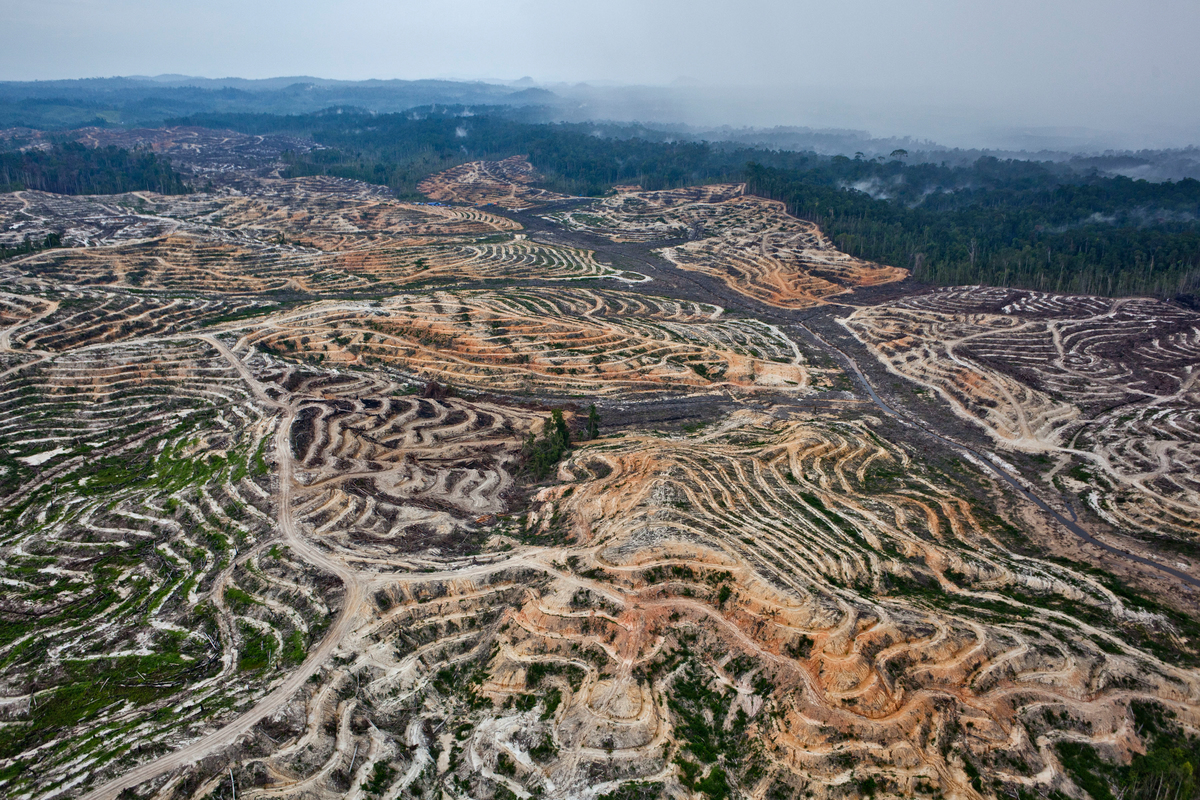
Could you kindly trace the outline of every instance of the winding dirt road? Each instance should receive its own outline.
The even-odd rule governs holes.
[[[215,337],[201,337],[218,348],[240,373],[263,404],[284,412],[276,431],[274,444],[279,476],[278,523],[284,542],[298,556],[312,565],[335,576],[342,581],[345,590],[341,610],[323,640],[285,680],[250,709],[217,731],[173,752],[139,766],[84,795],[84,800],[109,800],[125,789],[135,787],[162,774],[191,764],[234,743],[262,720],[282,709],[329,657],[340,642],[353,630],[365,593],[365,583],[355,571],[330,558],[299,535],[290,509],[293,484],[293,462],[289,438],[295,410],[292,406],[272,399],[235,354]]]

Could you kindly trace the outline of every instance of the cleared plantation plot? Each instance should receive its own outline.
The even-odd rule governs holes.
[[[716,230],[724,222],[729,221],[723,206],[727,202],[744,196],[744,184],[716,184],[707,186],[649,192],[643,191],[638,187],[621,190],[613,197],[602,200],[590,207],[579,210],[551,213],[545,217],[571,229],[585,230],[619,242],[652,242],[664,239],[685,238],[703,231]]]
[[[260,571],[250,571],[243,556],[271,531],[269,440],[274,421],[252,402],[233,367],[211,346],[190,341],[162,341],[150,344],[92,348],[50,358],[7,373],[0,382],[0,573],[5,587],[0,605],[0,695],[5,696],[3,735],[0,739],[0,782],[4,795],[72,793],[79,781],[117,772],[202,731],[255,701],[289,664],[298,663],[329,617],[337,592],[307,566],[282,552]]]
[[[730,288],[771,306],[800,309],[819,304],[829,297],[850,292],[857,286],[871,286],[899,281],[908,274],[906,270],[862,261],[837,250],[814,224],[789,216],[781,203],[743,194],[744,186],[738,184],[652,192],[622,192],[582,210],[556,213],[546,217],[563,225],[619,241],[643,242],[685,237],[693,241],[664,248],[660,253],[679,268],[706,273],[724,281]]]
[[[138,194],[107,196],[72,196],[33,191],[0,194],[0,245],[11,247],[19,246],[27,238],[40,243],[48,234],[55,233],[62,235],[64,243],[82,246],[112,245],[146,240],[166,235],[180,228],[178,221],[140,212],[139,206],[144,209],[145,203]]]
[[[0,294],[0,351],[9,351],[14,333],[24,326],[32,324],[57,310],[58,302],[42,298],[4,292]],[[3,357],[9,360],[22,360],[21,357],[7,352],[3,352]]]
[[[1060,557],[1023,498],[869,400],[821,339],[754,319],[904,274],[844,257],[812,228],[732,184],[662,192],[629,191],[552,219],[621,242],[663,242],[678,266],[710,273],[744,294],[736,316],[713,304],[712,280],[662,281],[673,299],[576,280],[635,277],[609,267],[638,248],[600,245],[594,252],[531,241],[514,222],[479,208],[397,203],[381,188],[346,180],[268,178],[280,140],[180,129],[111,134],[166,152],[217,188],[189,195],[66,198],[30,193],[0,196],[3,236],[59,232],[71,246],[11,259],[0,272],[0,795],[48,800],[398,800],[402,799],[705,800],[878,797],[1173,800],[1186,794],[1192,734],[1200,732],[1200,622],[1187,614],[1188,586],[1157,604],[1105,571]],[[1161,304],[962,288],[858,310],[846,324],[893,369],[945,394],[961,414],[1044,466],[1052,495],[1075,494],[1118,530],[1155,535],[1182,559],[1196,537],[1198,316]],[[541,202],[527,161],[515,158],[436,176],[431,186],[457,202]]]
[[[285,152],[304,153],[321,147],[306,139],[284,135],[250,135],[228,130],[215,130],[187,125],[154,129],[84,128],[70,132],[74,140],[90,146],[101,147],[113,146],[129,149],[145,147],[167,157],[175,168],[191,173],[202,179],[235,185],[247,179],[254,170],[282,166],[280,159]]]
[[[492,205],[515,210],[537,207],[546,203],[567,199],[567,196],[531,186],[539,178],[525,156],[515,156],[499,161],[474,161],[429,177],[418,185],[419,190],[433,200],[479,206]]]
[[[1154,300],[1062,296],[967,286],[938,291],[855,312],[844,324],[894,371],[942,394],[958,414],[980,425],[1000,445],[1051,457],[1052,465],[1043,477],[1083,502],[1117,531],[1177,541],[1190,550],[1200,538],[1200,390],[1197,380],[1200,361],[1200,315]]]
[[[32,193],[5,196],[8,206],[0,209],[0,228],[12,228],[10,244],[19,244],[26,232],[38,240],[50,232],[64,232],[65,243],[83,246],[51,250],[21,260],[17,268],[23,274],[60,283],[241,294],[286,291],[321,293],[378,293],[397,285],[470,279],[643,279],[597,262],[591,252],[533,242],[520,233],[518,223],[479,210],[398,203],[378,187],[338,178],[306,178],[289,181],[260,179],[244,189],[181,196],[123,195],[103,200]]]
[[[504,795],[599,796],[635,781],[651,782],[655,791],[713,796],[764,788],[837,797],[865,782],[890,795],[970,793],[980,772],[1016,790],[1038,791],[1061,766],[1049,742],[1063,736],[1116,753],[1138,746],[1132,707],[1161,700],[1178,709],[1195,690],[1195,674],[1179,666],[1170,634],[1130,640],[1130,632],[1172,622],[1125,602],[1092,576],[1009,554],[1002,524],[960,496],[967,487],[923,467],[910,450],[883,440],[861,420],[780,420],[741,411],[701,433],[680,437],[628,436],[583,444],[525,514],[494,521],[496,540],[479,558],[427,577],[418,572],[374,578],[374,605],[343,644],[347,659],[254,731],[245,749],[271,754],[234,772],[246,797],[332,796],[359,785],[367,796]],[[184,796],[210,791],[228,776],[216,771],[188,776]],[[329,423],[320,434],[344,449],[351,440]],[[355,556],[363,575],[377,575],[382,564]],[[351,420],[363,413],[345,402]]]
[[[250,187],[225,192],[179,196],[149,196],[156,214],[232,230],[266,239],[281,238],[322,251],[368,248],[381,237],[436,235],[475,235],[520,230],[520,226],[509,219],[474,209],[461,209],[397,202],[386,188],[357,181],[330,177],[311,177],[285,180],[260,178]]]
[[[47,351],[64,351],[80,347],[108,344],[134,339],[201,329],[206,325],[222,319],[262,314],[274,306],[245,299],[231,300],[220,298],[163,298],[90,289],[58,292],[46,297],[21,297],[37,312],[28,319],[13,323],[3,334],[12,350],[45,355]]]
[[[296,489],[292,496],[295,520],[311,529],[313,540],[349,564],[377,570],[413,570],[444,559],[476,552],[487,535],[475,521],[505,511],[505,495],[512,492],[524,435],[542,423],[537,414],[487,403],[474,403],[455,398],[435,399],[399,394],[408,387],[368,375],[332,373],[301,366],[284,365],[252,351],[244,362],[259,371],[264,380],[284,388],[296,402],[296,416],[289,434],[295,461]]]
[[[599,644],[605,653],[580,701],[591,714],[646,696],[636,723],[615,713],[606,734],[616,739],[614,754],[645,770],[647,754],[688,762],[705,769],[721,753],[730,778],[747,787],[767,777],[828,795],[852,773],[904,796],[925,784],[967,787],[971,767],[1011,785],[1032,785],[1050,757],[1036,740],[1047,707],[1068,715],[1071,727],[1107,747],[1111,731],[1126,736],[1129,700],[1170,696],[1194,685],[1194,676],[1168,658],[1144,657],[1125,643],[1146,612],[1128,607],[1103,585],[1079,573],[1010,556],[995,518],[962,498],[965,486],[925,468],[907,451],[872,434],[867,425],[836,420],[779,423],[746,411],[684,440],[642,437],[584,447],[564,469],[567,486],[543,491],[544,506],[527,522],[534,535],[553,535],[556,518],[569,517],[583,547],[573,571],[609,583],[591,584],[584,603],[570,582],[517,617],[530,662],[544,649],[568,658],[576,636]],[[957,724],[974,729],[958,746],[967,774],[947,754],[947,739]],[[741,727],[758,747],[738,741]]]
[[[729,388],[801,391],[810,387],[814,370],[794,343],[774,327],[752,320],[720,319],[720,309],[712,306],[603,291],[530,289],[522,292],[464,292],[398,296],[377,304],[319,304],[254,326],[246,341],[274,353],[314,360],[321,364],[385,365],[421,379],[507,394],[586,394],[606,395],[668,391],[704,391]],[[829,369],[817,369],[830,383]]]
[[[618,277],[626,279],[625,274],[596,262],[588,251],[549,246],[529,241],[520,235],[493,240],[449,242],[428,239],[386,244],[377,248],[331,253],[308,251],[295,246],[255,242],[225,242],[189,235],[176,235],[123,248],[104,251],[50,251],[20,264],[26,272],[44,279],[79,285],[106,285],[237,294],[250,294],[290,290],[314,293],[380,293],[415,282],[449,283],[464,279],[519,279],[572,280]]]

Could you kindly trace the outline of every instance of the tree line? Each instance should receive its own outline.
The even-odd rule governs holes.
[[[1056,292],[1114,295],[1148,294],[1163,297],[1194,295],[1200,287],[1200,182],[1191,179],[1158,185],[1121,177],[1088,177],[1084,183],[1063,184],[1047,173],[1034,181],[1022,178],[953,191],[914,205],[817,180],[803,172],[751,164],[746,169],[748,188],[755,194],[783,201],[793,215],[816,222],[841,250],[861,258],[911,269],[915,280],[938,285],[984,284]]]

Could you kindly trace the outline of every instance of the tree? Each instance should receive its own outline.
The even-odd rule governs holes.
[[[599,434],[599,429],[600,417],[594,404],[590,405],[585,430],[585,438],[589,440],[596,438]]]
[[[551,419],[544,425],[540,439],[530,432],[523,446],[522,455],[525,469],[537,480],[541,480],[550,474],[564,454],[570,449],[570,432],[561,410],[554,409],[551,413]]]
[[[551,422],[554,429],[554,433],[564,450],[569,449],[571,443],[570,438],[570,431],[565,421],[561,410],[555,409],[551,415]]]

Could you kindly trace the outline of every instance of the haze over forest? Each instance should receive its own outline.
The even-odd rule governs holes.
[[[1180,0],[1124,3],[1117,0],[987,3],[863,1],[837,4],[806,2],[617,2],[601,4],[465,0],[451,5],[371,0],[334,4],[299,2],[168,4],[138,0],[104,2],[14,0],[6,5],[7,28],[21,31],[0,52],[0,80],[20,81],[160,74],[255,78],[295,75],[345,80],[430,79],[514,81],[522,78],[583,104],[590,118],[763,127],[782,125],[865,130],[878,137],[909,136],[953,146],[1016,149],[1132,149],[1180,147],[1200,142],[1200,52],[1193,46],[1200,5]]]

